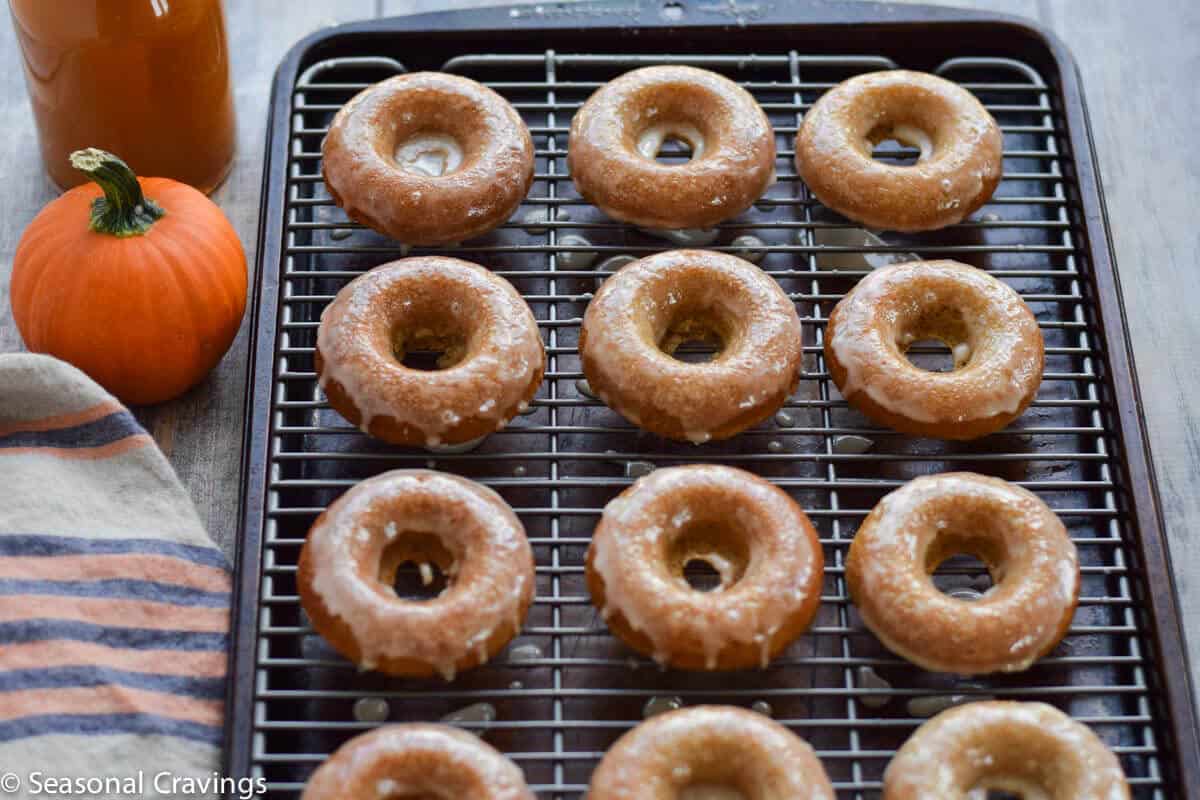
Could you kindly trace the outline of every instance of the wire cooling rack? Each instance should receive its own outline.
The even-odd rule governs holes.
[[[405,63],[380,51],[314,61],[297,78],[281,129],[288,141],[276,327],[260,351],[273,371],[252,402],[270,407],[269,429],[254,433],[265,467],[260,569],[244,579],[247,633],[237,676],[252,710],[232,709],[250,728],[231,731],[234,764],[266,779],[271,797],[297,797],[311,771],[347,738],[387,721],[434,721],[453,714],[520,765],[540,798],[580,798],[602,752],[652,708],[722,702],[767,712],[813,744],[842,798],[877,797],[888,759],[929,713],[948,702],[994,697],[1050,702],[1087,724],[1118,754],[1138,797],[1181,797],[1152,649],[1155,633],[1138,610],[1147,577],[1135,568],[1124,472],[1116,455],[1103,349],[1074,207],[1073,164],[1061,151],[1063,119],[1055,91],[1032,65],[1008,58],[963,57],[946,60],[935,71],[973,91],[998,119],[1005,137],[1004,179],[991,203],[959,225],[918,237],[884,234],[878,243],[818,204],[795,175],[793,141],[800,117],[821,93],[857,72],[907,66],[877,55],[810,55],[792,50],[707,56],[554,52],[451,56],[440,68],[484,82],[506,97],[526,119],[536,146],[536,181],[520,211],[502,229],[456,247],[430,250],[482,263],[517,286],[534,311],[549,353],[547,376],[530,411],[468,453],[448,454],[395,448],[362,435],[329,408],[314,379],[313,348],[320,311],[346,282],[371,267],[409,254],[396,243],[349,221],[331,201],[320,176],[320,144],[335,110],[366,85],[407,70]],[[801,385],[776,418],[723,443],[673,444],[637,430],[587,393],[576,348],[582,314],[613,255],[643,256],[675,245],[607,218],[581,200],[566,171],[567,133],[572,114],[599,85],[637,66],[682,62],[720,72],[749,90],[768,113],[778,138],[777,181],[750,211],[717,227],[711,249],[752,255],[796,301],[804,326],[804,364]],[[349,486],[384,469],[429,467],[465,475],[495,488],[518,511],[535,550],[538,595],[521,636],[491,662],[450,682],[395,679],[355,670],[312,631],[298,603],[294,578],[300,546],[315,516]],[[726,463],[753,471],[782,487],[805,508],[819,530],[827,564],[821,609],[812,629],[762,671],[716,674],[663,671],[615,641],[590,604],[583,578],[583,556],[603,505],[648,469],[690,462]],[[1079,549],[1083,574],[1079,610],[1063,643],[1024,674],[976,678],[926,673],[891,655],[867,632],[847,596],[843,567],[849,541],[862,518],[883,495],[917,475],[965,469],[1005,478],[1035,491],[1062,517]],[[1046,373],[1035,403],[1011,428],[970,443],[940,442],[882,430],[848,408],[830,379],[821,352],[823,325],[834,305],[872,266],[909,255],[956,259],[988,270],[1018,290],[1037,315],[1047,345]],[[943,590],[964,592],[987,586],[986,570],[961,558],[936,575]],[[916,152],[898,147],[880,157],[910,159]],[[915,357],[936,368],[936,347]]]

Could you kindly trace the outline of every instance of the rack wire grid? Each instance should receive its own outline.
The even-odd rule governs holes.
[[[391,722],[435,720],[478,703],[489,703],[496,715],[462,722],[521,765],[532,788],[543,798],[580,798],[599,758],[616,738],[643,719],[645,705],[718,703],[758,708],[812,743],[842,798],[877,797],[889,758],[923,720],[921,705],[995,697],[1049,702],[1086,723],[1118,754],[1137,797],[1163,797],[1171,788],[1168,733],[1146,686],[1155,683],[1148,626],[1134,613],[1144,575],[1127,567],[1131,537],[1103,387],[1103,355],[1085,280],[1088,259],[1069,224],[1071,160],[1063,153],[1055,91],[1026,63],[1000,58],[955,58],[936,70],[979,96],[1002,126],[1005,148],[1003,183],[989,204],[961,224],[917,237],[883,234],[882,246],[818,204],[795,173],[792,143],[802,114],[825,90],[856,73],[902,66],[879,56],[814,57],[797,52],[698,56],[546,53],[451,57],[442,70],[478,79],[506,97],[526,119],[536,145],[536,183],[513,220],[487,236],[439,251],[484,264],[519,288],[536,315],[550,359],[544,382],[530,410],[469,453],[449,454],[395,448],[362,435],[328,407],[314,379],[313,348],[320,312],[346,282],[369,268],[406,255],[409,250],[350,221],[332,203],[320,177],[320,145],[334,111],[365,86],[405,70],[405,64],[386,56],[327,59],[304,71],[292,95],[286,212],[269,449],[251,763],[274,797],[297,797],[312,770],[343,742],[379,723],[356,718],[356,702],[369,697]],[[777,181],[750,211],[719,226],[711,249],[746,254],[736,237],[753,234],[763,244],[750,250],[797,303],[804,330],[804,369],[798,390],[777,417],[730,440],[698,446],[668,442],[640,431],[587,394],[576,348],[582,314],[612,255],[643,256],[675,245],[604,217],[579,197],[566,170],[570,116],[597,87],[631,68],[682,62],[723,73],[750,91],[770,116],[778,140]],[[464,475],[497,489],[522,519],[536,554],[537,597],[521,635],[490,663],[447,684],[358,672],[312,631],[298,603],[294,578],[300,546],[317,513],[355,482],[388,469],[427,466]],[[713,461],[749,469],[783,487],[809,514],[819,531],[827,563],[821,610],[812,628],[763,671],[706,674],[661,670],[613,639],[590,602],[582,575],[585,549],[602,507],[647,468]],[[1062,517],[1080,551],[1082,597],[1071,629],[1060,646],[1025,673],[977,678],[923,672],[886,651],[864,627],[847,595],[843,565],[856,525],[883,495],[917,475],[965,469],[1004,478],[1035,491]],[[957,259],[988,270],[1018,290],[1039,319],[1047,349],[1045,380],[1030,410],[1006,430],[967,444],[915,438],[875,427],[844,403],[823,365],[823,324],[834,305],[872,266],[907,255]],[[937,572],[942,589],[987,586],[986,570],[960,559]],[[860,454],[838,440],[843,436],[866,436],[871,448]],[[910,159],[916,152],[901,148],[880,157]],[[917,360],[942,358],[929,347]]]

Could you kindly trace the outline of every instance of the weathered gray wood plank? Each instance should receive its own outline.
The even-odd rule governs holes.
[[[40,157],[32,114],[26,92],[20,56],[12,26],[10,22],[0,26],[0,64],[0,118],[8,134],[0,138],[0,163],[6,164],[5,191],[0,192],[0,296],[4,302],[0,304],[0,353],[24,349],[13,320],[7,298],[12,259],[23,230],[45,203],[55,195],[54,187],[39,167]]]

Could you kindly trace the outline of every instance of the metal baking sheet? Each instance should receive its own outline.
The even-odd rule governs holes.
[[[311,771],[344,740],[375,725],[355,715],[362,698],[387,701],[390,721],[431,721],[484,702],[496,718],[464,723],[519,763],[540,798],[581,798],[597,759],[618,736],[642,719],[646,705],[725,703],[766,710],[814,745],[842,798],[878,797],[882,772],[893,752],[923,720],[921,706],[948,696],[1044,700],[1088,723],[1119,755],[1138,797],[1200,797],[1196,721],[1169,568],[1078,75],[1063,47],[1048,34],[1004,18],[931,8],[819,3],[793,8],[739,3],[740,18],[699,4],[585,3],[399,18],[328,29],[297,44],[276,74],[266,155],[248,416],[232,685],[227,718],[229,774],[264,776],[271,797],[297,797]],[[424,68],[474,77],[507,97],[527,120],[537,148],[536,181],[522,209],[500,230],[440,252],[482,263],[514,283],[531,304],[548,346],[548,373],[530,412],[468,454],[448,455],[392,447],[360,434],[327,406],[314,381],[312,351],[320,310],[350,278],[410,251],[350,221],[333,205],[320,177],[320,143],[333,113],[361,88],[391,75]],[[719,226],[712,248],[738,253],[737,236],[761,239],[761,264],[797,302],[804,328],[805,362],[800,387],[779,416],[729,441],[694,447],[643,434],[586,393],[576,349],[580,319],[611,255],[641,256],[675,245],[606,218],[579,198],[566,171],[567,132],[573,111],[601,84],[638,65],[688,63],[723,73],[755,94],[778,134],[778,181],[750,211]],[[700,460],[744,467],[782,486],[808,511],[819,531],[828,563],[821,610],[813,628],[764,671],[713,675],[660,670],[613,639],[588,601],[581,563],[601,507],[645,469]],[[423,465],[464,475],[496,488],[524,520],[537,558],[537,599],[521,636],[491,663],[451,682],[401,680],[355,670],[311,631],[297,601],[294,578],[299,547],[315,515],[354,482],[388,469]],[[1081,605],[1065,642],[1025,674],[968,679],[920,671],[887,652],[864,628],[846,594],[842,565],[857,524],[881,496],[914,476],[947,470],[971,470],[1017,482],[1035,491],[1061,515],[1079,548],[1083,570]],[[1034,406],[1009,429],[967,444],[912,438],[879,428],[848,408],[829,379],[820,352],[824,321],[839,298],[874,265],[908,255],[957,259],[989,270],[1021,292],[1039,319],[1047,345],[1046,375]],[[960,225],[915,237],[884,233],[880,245],[812,198],[794,172],[793,142],[798,120],[822,91],[859,72],[899,67],[932,71],[972,89],[1004,129],[1005,177],[993,201]],[[964,562],[938,573],[946,586],[983,586],[981,572]],[[844,436],[869,438],[871,449],[858,453]],[[595,251],[590,268],[568,254]]]

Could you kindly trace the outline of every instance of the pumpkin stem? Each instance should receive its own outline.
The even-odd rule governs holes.
[[[94,147],[70,153],[69,159],[72,166],[87,175],[104,190],[104,196],[97,199],[92,203],[89,226],[92,231],[121,237],[143,235],[166,213],[162,207],[152,200],[145,198],[140,184],[134,172],[121,158]]]

